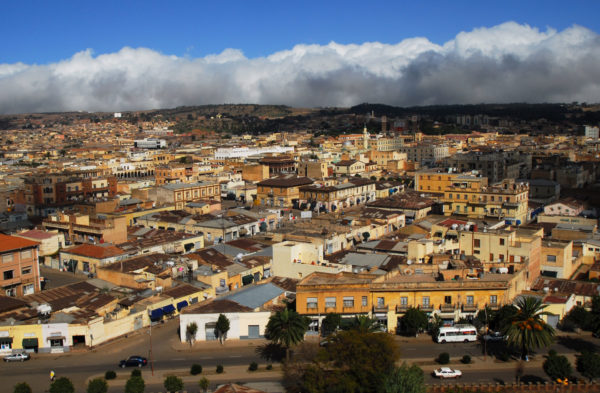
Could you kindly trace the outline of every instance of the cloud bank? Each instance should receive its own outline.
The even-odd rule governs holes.
[[[600,102],[600,35],[578,25],[559,32],[550,28],[545,31],[511,21],[497,26],[459,33],[454,39],[439,46],[422,37],[406,39],[396,44],[368,43],[343,45],[332,42],[327,45],[301,45],[260,58],[247,58],[240,50],[226,49],[222,53],[198,58],[191,58],[166,55],[150,49],[126,47],[115,53],[94,56],[91,50],[80,52],[63,61],[46,65],[0,64],[0,113],[13,113],[63,111],[120,111],[209,104],[235,103],[282,104],[304,107],[327,106],[349,106],[364,102],[374,102],[404,106],[415,105],[514,102]]]

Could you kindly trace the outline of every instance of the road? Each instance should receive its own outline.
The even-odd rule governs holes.
[[[182,369],[187,371],[193,363],[200,363],[205,370],[214,370],[217,364],[222,364],[226,370],[228,366],[248,366],[253,360],[262,366],[266,363],[254,351],[264,340],[240,341],[222,346],[215,343],[197,343],[192,350],[188,346],[180,344],[177,336],[178,318],[152,328],[152,339],[153,355],[149,355],[150,343],[149,329],[144,329],[135,334],[95,348],[91,352],[85,349],[65,354],[34,354],[30,361],[22,363],[1,363],[0,368],[0,379],[6,387],[13,387],[16,383],[25,381],[29,383],[35,392],[45,392],[49,385],[49,370],[54,370],[57,376],[67,376],[73,381],[78,391],[84,391],[85,381],[92,376],[101,376],[108,370],[114,370],[121,375],[130,373],[129,369],[122,371],[116,368],[120,360],[132,355],[141,355],[153,360],[153,366],[157,375],[162,375],[167,370]],[[401,360],[418,361],[427,373],[434,368],[433,360],[442,352],[448,352],[455,367],[466,372],[460,382],[512,382],[514,378],[514,366],[499,368],[492,364],[487,370],[480,369],[484,360],[480,343],[436,344],[424,337],[414,338],[395,337],[400,346]],[[561,354],[575,353],[583,348],[599,350],[600,340],[587,336],[583,337],[571,336],[571,338],[561,339],[551,347]],[[479,369],[455,363],[466,354],[470,354],[475,364],[480,364]],[[544,378],[544,374],[539,365],[532,367],[526,363],[526,374],[536,377]],[[147,391],[158,391],[162,386],[149,386]],[[145,367],[143,371],[144,375],[150,375],[152,367]],[[428,376],[427,383],[440,383]],[[307,340],[317,342],[315,337]]]

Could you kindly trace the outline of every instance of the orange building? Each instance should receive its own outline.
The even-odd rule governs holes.
[[[2,274],[0,277],[0,285],[7,296],[21,296],[35,293],[40,291],[40,276],[38,260],[38,249],[39,243],[22,238],[0,234],[0,257],[2,262],[1,266]]]

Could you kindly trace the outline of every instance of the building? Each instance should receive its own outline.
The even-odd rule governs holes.
[[[180,210],[184,208],[187,203],[192,202],[199,201],[203,199],[220,200],[220,192],[219,185],[213,182],[197,182],[195,183],[180,183],[166,184],[162,186],[154,187],[149,190],[149,198],[155,201],[159,204],[174,204],[176,210]]]
[[[0,277],[0,285],[5,295],[13,297],[22,296],[32,294],[41,290],[40,283],[40,276],[38,260],[38,255],[39,243],[24,238],[0,234],[0,256],[2,263],[2,274]]]
[[[63,235],[66,244],[90,243],[94,244],[105,243],[113,243],[118,244],[127,241],[127,221],[126,217],[118,216],[111,216],[104,218],[91,218],[87,215],[79,214],[56,213],[51,215],[41,223],[45,230],[56,230]]]
[[[176,165],[163,165],[155,167],[155,177],[156,185],[159,186],[166,184],[175,183],[187,183],[192,181],[193,177],[193,171],[191,165],[189,167],[184,164],[178,164]]]
[[[339,175],[354,176],[365,172],[365,163],[361,161],[353,160],[342,160],[334,164],[336,169],[334,169],[335,173]]]
[[[528,212],[528,203],[529,187],[527,183],[519,183],[512,179],[506,179],[499,183],[488,187],[486,178],[465,178],[457,177],[451,186],[447,187],[443,198],[445,215],[462,215],[471,218],[492,218],[503,219],[509,224],[520,225],[527,222]]]
[[[115,246],[108,244],[99,245],[89,244],[84,244],[73,247],[62,249],[59,255],[59,260],[54,262],[50,267],[61,270],[73,272],[83,272],[89,274],[96,274],[99,268],[119,260],[127,258],[128,254],[123,250]]]
[[[298,163],[298,169],[297,171],[299,176],[308,177],[314,179],[322,179],[328,177],[328,167],[325,162],[317,161],[302,161]]]
[[[596,140],[598,140],[599,139],[600,131],[599,127],[589,126],[586,125],[585,128],[585,136],[586,138],[590,138]]]
[[[352,178],[348,181],[330,186],[324,186],[320,184],[316,184],[304,185],[299,188],[300,192],[298,202],[294,204],[295,208],[304,209],[309,208],[313,210],[328,212],[374,201],[376,198],[375,181],[361,178]]]
[[[542,240],[541,261],[541,276],[565,279],[569,279],[578,267],[577,263],[578,259],[573,257],[573,241]]]
[[[447,145],[423,145],[407,146],[398,147],[397,151],[401,153],[405,153],[408,161],[418,162],[421,165],[431,165],[449,156],[449,150]]]
[[[491,184],[499,182],[505,179],[530,178],[532,164],[532,156],[518,151],[503,151],[497,152],[472,152],[455,154],[451,157],[447,157],[444,161],[446,166],[456,168],[460,172],[464,172],[476,170],[483,176],[487,177]]]
[[[584,204],[572,198],[567,198],[558,201],[554,203],[548,205],[544,207],[544,214],[548,216],[552,216],[556,215],[561,216],[575,217],[582,213],[584,209]]]
[[[429,194],[436,196],[443,197],[445,191],[451,187],[456,183],[467,184],[471,182],[478,182],[483,186],[487,186],[487,178],[483,177],[476,173],[461,173],[455,172],[450,169],[446,170],[442,169],[427,169],[416,172],[414,178],[416,191]]]
[[[312,184],[313,180],[307,177],[300,177],[293,175],[285,175],[264,180],[257,184],[257,197],[255,204],[263,206],[291,207],[295,201],[298,202],[300,194],[299,189],[302,186]]]
[[[296,173],[296,161],[290,156],[283,155],[281,156],[270,156],[264,157],[259,160],[259,164],[262,165],[267,166],[269,170],[269,176],[275,176],[279,175],[284,174]]]
[[[162,139],[152,138],[145,138],[141,140],[135,140],[134,143],[134,147],[142,149],[162,149],[167,147],[167,143],[166,140]]]

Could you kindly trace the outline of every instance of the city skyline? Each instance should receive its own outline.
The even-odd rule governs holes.
[[[562,5],[558,2],[494,5],[447,4],[432,2],[422,5],[402,5],[379,2],[367,7],[342,7],[334,2],[316,8],[306,5],[301,8],[267,3],[255,4],[235,3],[226,7],[177,3],[167,10],[152,2],[146,8],[136,3],[98,9],[67,2],[52,7],[42,4],[28,12],[26,24],[22,7],[12,4],[6,13],[6,22],[0,30],[7,38],[0,57],[0,114],[48,111],[119,111],[153,109],[190,105],[230,103],[281,104],[303,107],[355,105],[365,101],[404,106],[416,105],[521,102],[600,102],[600,72],[595,65],[600,59],[600,40],[598,22],[593,20],[595,4]]]

